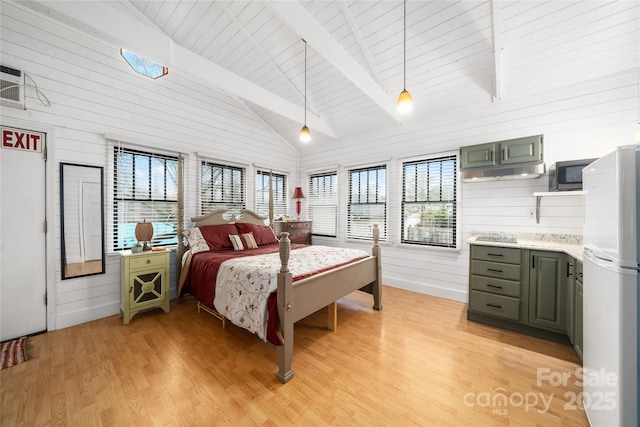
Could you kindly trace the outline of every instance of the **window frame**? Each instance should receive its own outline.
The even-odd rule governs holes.
[[[230,211],[229,214],[239,214],[241,210],[247,207],[247,195],[246,182],[247,170],[245,167],[232,165],[205,159],[199,159],[200,170],[199,185],[200,189],[199,194],[199,206],[200,214],[203,215],[215,209],[226,209]],[[217,167],[221,169],[223,175],[222,192],[223,196],[221,201],[215,201],[209,200],[205,201],[204,194],[206,190],[203,178],[205,166],[212,169]],[[239,194],[241,198],[241,202],[237,204],[225,201],[225,191],[224,174],[226,170],[232,171],[239,171],[241,175],[240,180],[240,191],[236,193],[232,190],[232,199],[233,194]],[[207,203],[211,209],[204,210]],[[235,183],[232,177],[231,186]],[[212,185],[211,191],[212,193],[215,189]]]
[[[110,170],[112,174],[112,190],[110,194],[112,206],[108,232],[110,253],[130,249],[126,242],[131,241],[136,242],[134,233],[132,238],[130,234],[126,233],[122,240],[124,244],[121,247],[118,243],[120,235],[119,224],[128,224],[132,221],[126,221],[128,215],[126,209],[120,209],[120,203],[135,203],[156,205],[161,203],[174,204],[173,210],[175,221],[164,222],[175,226],[175,236],[171,238],[174,233],[168,234],[168,239],[176,241],[169,243],[158,241],[160,236],[158,226],[154,227],[154,235],[150,245],[159,244],[169,247],[174,247],[178,242],[178,220],[177,216],[178,196],[178,181],[177,177],[179,158],[179,154],[166,152],[126,144],[114,143],[113,148],[113,164]],[[118,181],[120,172],[118,168],[119,158],[123,153],[132,155],[133,159],[131,168],[132,186],[131,192],[132,196],[125,193],[119,194],[121,186]],[[148,158],[146,175],[148,175],[148,197],[137,197],[136,178],[137,169],[135,163],[137,157],[144,157]],[[162,175],[162,198],[154,197],[153,186],[153,174],[154,160],[161,160],[164,164],[164,171]],[[168,183],[167,161],[175,162],[176,177],[174,182],[175,190],[175,199],[169,198]],[[146,215],[132,214],[128,216],[137,222],[150,218]],[[153,218],[150,222],[154,223]]]
[[[351,214],[353,205],[384,205],[384,217],[381,225],[378,221],[379,235],[379,241],[383,242],[388,240],[388,206],[389,172],[388,164],[384,163],[372,166],[348,168],[347,172],[348,180],[347,212],[346,236],[348,240],[356,240],[373,241],[372,232],[369,236],[362,234],[354,234],[352,230],[352,216]],[[384,202],[363,203],[359,202],[362,197],[362,191],[357,192],[359,195],[357,203],[352,202],[353,190],[352,192],[353,180],[353,173],[359,173],[377,171],[384,170],[384,190],[382,194],[384,198]],[[376,201],[379,196],[380,192],[377,185],[378,177],[376,177]],[[366,193],[368,202],[369,197],[369,193]],[[373,227],[374,222],[369,225]],[[359,186],[361,181],[358,180]],[[367,183],[369,179],[367,176]]]
[[[307,211],[310,219],[315,224],[312,228],[312,235],[326,237],[337,237],[339,224],[339,205],[338,170],[326,172],[313,173],[308,176],[307,205]],[[334,227],[334,233],[318,233],[317,230],[318,224],[313,215],[313,209],[316,205],[316,201],[323,203],[322,206],[329,207],[335,206]],[[327,178],[325,177],[333,177],[334,182],[329,185],[333,187],[333,190],[330,196],[321,198],[314,195],[314,186],[313,179]]]
[[[457,152],[446,152],[425,156],[421,156],[403,160],[401,164],[402,171],[401,178],[400,219],[400,241],[402,245],[418,246],[428,248],[436,248],[442,250],[460,250],[460,222],[458,205],[460,185],[459,180],[459,158]],[[451,243],[429,242],[406,238],[405,231],[405,206],[409,204],[452,204],[451,209],[453,218],[451,230]],[[412,165],[426,165],[440,163],[440,199],[436,200],[422,200],[406,201],[407,179],[407,166]],[[452,199],[443,199],[443,183],[442,166],[444,161],[453,161],[451,182],[452,188],[451,193]],[[429,191],[426,192],[427,199],[430,199]],[[428,175],[429,171],[428,165],[426,170]],[[416,200],[418,190],[416,185]],[[449,228],[447,227],[437,227],[440,228]]]
[[[268,183],[271,174],[274,199],[274,207],[273,214],[274,219],[280,217],[287,215],[288,207],[288,180],[286,174],[263,169],[261,168],[256,168],[254,176],[255,182],[255,196],[254,205],[256,214],[268,216],[264,223],[268,222],[269,208],[269,202],[268,198],[269,190]],[[278,185],[277,180],[282,180],[282,188],[277,188]],[[260,178],[263,181],[261,186],[259,182]],[[264,193],[268,196],[263,197]]]

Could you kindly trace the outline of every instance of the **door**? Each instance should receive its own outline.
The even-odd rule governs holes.
[[[2,127],[2,147],[0,151],[0,299],[0,341],[6,340],[41,331],[46,330],[46,253],[44,224],[46,203],[45,182],[46,175],[43,148],[45,141],[45,134],[18,129]]]
[[[482,144],[464,147],[461,148],[461,170],[472,168],[491,166],[496,165],[495,153],[496,147],[496,143],[488,143],[486,144]]]
[[[566,332],[566,311],[567,307],[566,298],[566,286],[565,255],[556,252],[530,251],[530,262],[531,268],[529,278],[529,323],[548,328],[552,328],[560,332]]]
[[[542,160],[542,136],[534,136],[504,141],[500,142],[500,159],[499,163],[504,165],[524,163],[538,162]]]

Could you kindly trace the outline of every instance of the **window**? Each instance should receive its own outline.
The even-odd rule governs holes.
[[[274,218],[278,218],[286,215],[287,210],[286,185],[286,176],[266,171],[262,171],[258,170],[256,174],[256,212],[261,215],[268,216],[269,212],[269,182],[271,177],[273,192],[273,196]]]
[[[358,169],[349,171],[349,196],[347,230],[347,237],[355,239],[363,239],[372,240],[373,228],[373,224],[378,224],[380,232],[380,240],[386,240],[386,166],[379,166],[370,168]]]
[[[455,154],[449,156],[403,163],[402,232],[402,242],[406,243],[455,248],[457,244],[456,233],[457,211],[456,198],[456,173],[457,167]]]
[[[201,164],[201,215],[210,212],[211,210],[224,208],[229,210],[229,214],[239,214],[242,208],[246,208],[244,187],[245,179],[245,170],[242,168],[222,165],[203,161]]]
[[[121,55],[134,71],[138,73],[154,79],[168,75],[168,68],[154,62],[124,49],[121,49]]]
[[[178,158],[161,154],[145,152],[117,146],[114,149],[114,197],[113,220],[113,250],[127,249],[137,242],[135,235],[136,223],[145,221],[153,224],[154,231],[151,245],[172,245],[177,243],[177,180]]]
[[[337,172],[324,173],[326,174],[311,175],[309,178],[309,190],[307,199],[309,216],[313,223],[313,234],[318,235],[335,237],[337,234],[337,214],[338,208],[337,203],[338,199],[337,180]]]

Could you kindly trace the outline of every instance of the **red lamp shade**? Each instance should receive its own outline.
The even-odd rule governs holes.
[[[143,250],[146,251],[152,249],[148,244],[151,240],[153,236],[153,231],[154,233],[153,227],[151,223],[146,223],[145,219],[143,223],[137,223],[135,230],[136,239],[140,242],[144,242]]]
[[[301,199],[304,199],[305,197],[302,191],[302,187],[295,187],[292,199],[296,199],[296,213],[298,218],[300,217],[301,207]]]

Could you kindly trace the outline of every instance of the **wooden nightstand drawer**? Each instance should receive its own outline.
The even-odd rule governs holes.
[[[311,221],[297,220],[299,221],[274,221],[274,231],[277,236],[279,236],[281,232],[286,232],[290,233],[289,238],[292,243],[297,243],[311,245]]]
[[[163,253],[151,253],[147,254],[142,254],[132,255],[132,259],[130,261],[130,270],[135,271],[140,269],[159,268],[164,267],[165,263]]]

